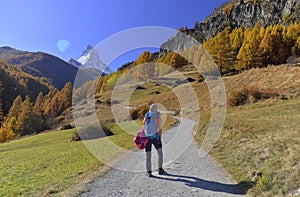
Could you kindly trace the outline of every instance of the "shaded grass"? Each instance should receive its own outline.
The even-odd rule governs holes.
[[[300,116],[300,99],[295,99],[286,101],[268,101],[229,109],[223,131],[218,141],[215,145],[211,153],[232,176],[236,181],[248,181],[255,179],[256,183],[254,187],[248,191],[250,196],[283,196],[287,195],[292,191],[300,187],[300,151],[300,138],[299,140],[300,126],[299,122]],[[203,130],[198,132],[196,138],[200,143],[204,136]],[[258,177],[253,177],[253,172],[262,174]]]

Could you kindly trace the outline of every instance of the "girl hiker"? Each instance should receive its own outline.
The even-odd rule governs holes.
[[[148,139],[148,141],[145,148],[146,154],[146,167],[147,173],[149,177],[152,177],[151,160],[151,154],[152,144],[153,144],[157,151],[158,155],[158,172],[160,175],[164,173],[165,172],[163,168],[162,169],[163,162],[162,141],[161,142],[162,131],[160,118],[159,113],[157,110],[157,105],[153,103],[150,107],[149,112],[147,112],[143,121],[145,134]]]

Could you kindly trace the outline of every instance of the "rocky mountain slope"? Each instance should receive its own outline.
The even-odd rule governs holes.
[[[290,24],[294,22],[300,22],[300,0],[233,0],[226,3],[215,9],[213,13],[201,22],[200,23],[196,22],[193,28],[180,28],[179,31],[193,36],[197,41],[202,42],[207,39],[214,36],[228,26],[234,28],[242,26],[245,27],[254,27],[255,24],[259,22],[263,26],[267,26],[273,24],[282,24],[286,25]],[[185,47],[180,43],[176,45],[176,48],[174,48],[174,42],[179,42],[176,40],[180,40],[180,35],[176,34],[178,35],[172,38],[171,38],[166,42],[162,44],[161,48],[178,50]]]
[[[112,72],[108,66],[104,63],[101,60],[97,51],[97,49],[90,45],[88,45],[86,49],[82,52],[81,56],[76,60],[72,58],[68,61],[71,64],[76,67],[82,67],[96,71],[99,71],[99,75],[101,75],[103,73],[108,73]]]

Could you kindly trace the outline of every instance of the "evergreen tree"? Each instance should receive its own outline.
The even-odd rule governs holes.
[[[48,122],[49,122],[53,121],[51,120],[58,116],[59,103],[59,100],[58,95],[55,95],[51,100],[47,106],[44,113],[45,114],[45,118],[46,118]]]
[[[300,36],[300,24],[296,23],[294,23],[292,24],[286,28],[286,30],[283,35],[284,40],[288,46],[291,50],[291,54],[295,55],[297,51],[297,40]]]
[[[133,66],[136,65],[147,63],[152,62],[154,60],[153,55],[153,54],[148,51],[146,51],[142,52],[142,53],[133,64]]]
[[[50,112],[51,114],[53,110],[51,108],[53,104],[52,105],[52,100],[55,98],[58,93],[58,90],[56,89],[52,89],[46,96],[45,94],[43,107],[44,111],[44,117],[47,118],[50,116]]]
[[[6,133],[2,135],[5,136],[11,136],[11,133],[17,135],[20,133],[19,131],[17,119],[18,118],[21,111],[22,101],[22,99],[20,95],[14,100],[14,101],[7,115],[4,119],[3,124],[1,130],[2,128],[2,133]]]
[[[266,65],[270,63],[271,61],[271,57],[270,57],[273,51],[273,41],[271,36],[271,32],[272,30],[271,26],[268,26],[266,29],[264,37],[261,42],[260,46],[260,50],[262,54],[263,60],[262,60],[264,65]]]
[[[295,47],[295,53],[296,55],[300,55],[300,36],[299,36],[296,42]]]
[[[59,100],[58,113],[59,115],[63,112],[68,108],[72,106],[72,94],[73,88],[72,90],[72,85],[69,81],[68,83],[66,83],[64,87],[58,94]]]
[[[235,29],[231,32],[230,36],[231,44],[234,51],[235,56],[237,56],[238,52],[242,46],[244,38],[244,31],[243,27],[240,27]]]
[[[3,86],[1,82],[0,80],[0,128],[4,118],[3,107]]]
[[[230,37],[231,28],[227,27],[215,37],[209,41],[205,43],[204,44],[205,49],[207,50],[214,59],[217,65],[221,71],[223,73],[233,68],[235,62],[236,56],[236,52],[234,48],[232,47]]]
[[[3,123],[2,127],[0,129],[0,143],[1,143],[14,139],[15,136],[13,132],[9,127],[7,124],[8,123]]]
[[[34,105],[33,110],[37,115],[42,116],[44,111],[43,106],[43,94],[44,93],[40,92],[37,97]]]
[[[283,63],[285,63],[286,59],[290,56],[290,51],[285,45],[283,41],[282,30],[283,32],[283,27],[280,25],[276,25],[271,27],[271,34],[269,34],[271,41],[272,42],[269,42],[271,50],[269,56],[270,54],[270,61],[269,63],[277,65]]]
[[[164,55],[156,61],[159,63],[162,63],[172,67],[175,68],[179,68],[187,64],[188,62],[183,56],[177,53],[173,52],[170,52]]]
[[[199,26],[199,21],[195,21],[194,23],[194,27],[196,30]]]
[[[177,53],[173,52],[170,53],[172,53],[170,57],[170,65],[175,68],[180,68],[188,63],[188,62],[184,57]]]
[[[36,131],[40,131],[46,129],[45,126],[44,112],[43,103],[43,94],[44,93],[40,92],[36,99],[35,103],[33,107],[34,117],[35,115],[34,119],[35,125],[34,123],[34,128]]]
[[[61,91],[53,90],[48,93],[49,94],[45,96],[44,101],[44,113],[45,127],[50,128],[48,127],[52,127],[55,122],[55,118],[56,118],[72,105],[72,94],[73,88],[72,90],[72,85],[69,81]],[[101,86],[101,88],[105,86],[107,82],[108,81],[104,80]],[[108,75],[102,78],[104,78],[109,79]]]
[[[246,29],[244,35],[244,41],[242,46],[237,56],[238,61],[237,62],[235,66],[236,69],[239,70],[249,69],[253,67],[261,67],[262,65],[262,57],[260,49],[260,45],[261,41],[260,32],[261,32],[259,23],[257,23],[253,29]]]
[[[23,103],[22,102],[21,112],[17,120],[18,122],[18,127],[19,133],[21,136],[24,135],[28,135],[34,133],[34,116],[32,108],[32,104],[30,101],[30,97],[27,95]]]
[[[15,117],[17,120],[21,111],[22,102],[22,98],[19,94],[19,96],[17,96],[13,102],[13,103],[5,119],[9,122],[11,119],[11,118]]]
[[[135,70],[134,75],[134,79],[136,80],[140,80],[147,79],[147,72],[144,71],[144,66],[139,66],[137,65],[142,65],[148,63],[155,61],[154,60],[153,54],[148,51],[144,51],[137,59],[132,65],[133,66],[138,66]],[[146,77],[145,75],[146,73]]]

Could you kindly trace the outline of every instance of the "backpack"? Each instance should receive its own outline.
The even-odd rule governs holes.
[[[151,139],[154,139],[158,137],[157,133],[158,125],[159,124],[157,119],[153,117],[152,119],[153,114],[152,116],[151,112],[147,112],[145,115],[143,125],[144,125],[145,133],[146,136]],[[155,133],[150,133],[153,131],[155,131]],[[153,127],[154,125],[155,127],[155,128]]]
[[[144,128],[140,129],[142,130],[139,130],[136,136],[133,140],[135,144],[138,148],[138,149],[143,150],[146,146],[147,142],[148,144],[148,139],[145,135]]]

